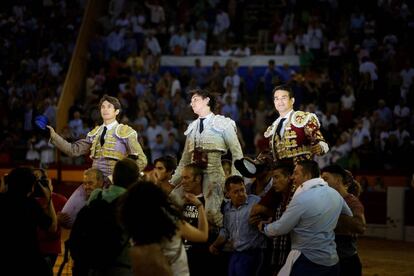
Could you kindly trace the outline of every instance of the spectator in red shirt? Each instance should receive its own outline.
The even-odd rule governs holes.
[[[54,232],[50,232],[38,227],[37,234],[39,245],[40,252],[50,267],[51,271],[52,271],[58,255],[61,251],[61,230],[58,223],[57,230]],[[62,195],[53,192],[53,189],[51,189],[51,199],[56,213],[60,212],[67,201],[67,199]],[[46,171],[41,169],[34,170],[37,180],[41,183],[47,183],[51,181],[48,177]],[[46,204],[46,200],[42,193],[36,193],[36,187],[35,189],[35,195],[36,199],[40,205]],[[51,184],[50,187],[54,187]]]

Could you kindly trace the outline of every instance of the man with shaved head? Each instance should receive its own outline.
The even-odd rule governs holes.
[[[71,228],[79,211],[85,206],[93,190],[98,188],[102,188],[104,184],[104,176],[102,172],[97,169],[91,168],[84,171],[83,180],[83,184],[76,189],[72,194],[65,205],[62,210],[58,215],[58,220],[61,226],[67,228]]]

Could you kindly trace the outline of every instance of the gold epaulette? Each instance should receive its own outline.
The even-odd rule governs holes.
[[[272,125],[270,125],[264,133],[264,137],[267,138],[271,137],[273,134],[276,128],[276,126],[274,122]]]
[[[96,136],[99,131],[99,130],[101,126],[96,126],[94,129],[89,132],[88,132],[87,136],[91,137]]]
[[[307,112],[301,111],[295,111],[293,115],[292,114],[291,124],[296,127],[300,128],[305,126],[309,121],[311,118],[315,118],[318,123],[320,123],[319,122],[315,114]]]
[[[132,135],[136,134],[136,131],[131,127],[127,125],[121,124],[120,124],[116,127],[115,131],[115,135],[120,138],[123,139],[127,138]]]

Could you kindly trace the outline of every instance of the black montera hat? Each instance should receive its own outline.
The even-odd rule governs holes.
[[[248,178],[252,178],[256,177],[259,173],[263,172],[267,167],[267,165],[266,164],[255,159],[255,160],[252,159],[248,157],[243,157],[243,158],[236,160],[235,160],[234,164],[236,168],[243,176]]]

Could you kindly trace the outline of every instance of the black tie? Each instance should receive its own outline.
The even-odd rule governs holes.
[[[203,122],[205,118],[200,118],[200,122],[199,131],[201,134],[203,132],[204,128]]]
[[[287,118],[282,118],[279,123],[276,129],[277,136],[278,135],[281,139],[281,132],[280,134],[283,124],[283,123],[286,119]]]
[[[100,144],[102,147],[105,142],[105,136],[107,129],[107,128],[105,125],[102,133],[100,137]]]

